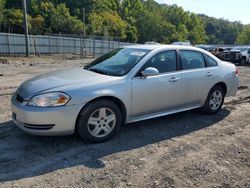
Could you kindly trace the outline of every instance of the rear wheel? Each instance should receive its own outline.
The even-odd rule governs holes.
[[[213,114],[219,112],[224,102],[225,92],[223,88],[221,86],[217,85],[211,89],[211,90],[208,95],[205,103],[202,109],[203,112],[209,114]]]
[[[78,134],[80,135],[80,137],[88,142],[103,142],[107,140],[113,136],[119,130],[121,123],[121,113],[118,106],[114,103],[112,101],[106,100],[98,100],[86,106],[81,112],[79,116],[76,129]]]
[[[242,57],[240,61],[241,66],[242,65],[245,65],[246,63],[246,58],[244,57]]]

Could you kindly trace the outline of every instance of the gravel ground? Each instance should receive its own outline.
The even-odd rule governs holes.
[[[16,128],[10,119],[11,112],[9,106],[10,97],[20,83],[30,77],[53,70],[74,67],[78,67],[88,61],[56,57],[44,57],[42,58],[0,58],[0,187],[102,187],[229,187],[250,187],[250,67],[239,67],[240,73],[240,87],[236,97],[227,98],[222,110],[217,115],[204,115],[198,110],[194,110],[123,126],[119,134],[108,142],[99,144],[85,144],[77,135],[61,137],[40,137],[27,134]]]

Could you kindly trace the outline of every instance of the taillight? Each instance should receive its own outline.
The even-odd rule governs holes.
[[[237,67],[236,68],[235,75],[238,76],[239,75],[239,71]]]

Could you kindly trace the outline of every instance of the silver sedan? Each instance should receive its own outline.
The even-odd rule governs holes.
[[[11,108],[13,112],[12,119],[18,127],[26,132],[37,135],[59,135],[72,134],[76,132],[85,140],[91,142],[100,142],[105,141],[117,133],[121,124],[134,122],[166,115],[196,108],[200,108],[203,112],[211,114],[217,113],[221,108],[223,104],[225,96],[232,96],[236,94],[238,86],[238,72],[235,65],[220,60],[206,51],[193,47],[189,47],[169,45],[135,45],[114,50],[107,54],[95,60],[84,68],[80,68],[53,72],[35,77],[22,83],[13,96],[11,100]]]

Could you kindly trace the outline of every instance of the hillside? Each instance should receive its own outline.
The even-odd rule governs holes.
[[[87,35],[94,35],[110,37],[117,37],[122,41],[137,42],[141,43],[152,40],[163,43],[170,43],[176,41],[185,41],[189,40],[193,44],[209,43],[218,44],[235,44],[240,33],[245,33],[243,24],[239,22],[230,22],[226,20],[213,18],[203,15],[198,15],[185,11],[180,7],[173,5],[159,4],[153,0],[97,0],[86,0],[82,1],[74,0],[27,0],[29,28],[30,34],[48,34],[52,33],[73,34],[80,34],[85,30]],[[0,0],[0,32],[23,33],[22,21],[23,17],[21,1],[8,0]],[[86,24],[82,23],[83,17],[82,6],[86,11]],[[242,40],[238,40],[238,43],[246,43],[244,35]]]

